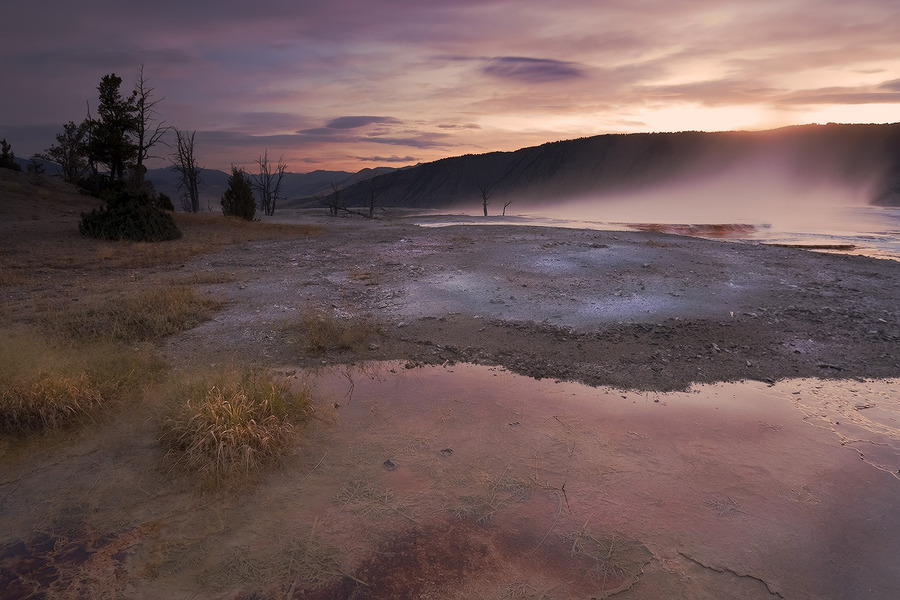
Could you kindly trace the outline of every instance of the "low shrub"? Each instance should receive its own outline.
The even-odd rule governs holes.
[[[182,235],[171,215],[162,209],[146,195],[137,195],[124,190],[119,190],[110,195],[105,206],[87,213],[82,213],[78,231],[84,236],[115,241],[125,240],[136,241],[157,242],[178,239]]]
[[[311,409],[309,394],[305,390],[299,393],[292,390],[287,381],[276,377],[267,371],[251,371],[241,376],[227,373],[183,387],[175,393],[175,407],[171,416],[164,420],[160,440],[170,464],[193,474],[216,480],[233,476],[251,474],[284,454],[298,426],[307,418]]]
[[[156,204],[160,209],[171,212],[174,212],[175,208],[173,203],[171,199],[167,194],[163,193],[159,193],[156,199]]]

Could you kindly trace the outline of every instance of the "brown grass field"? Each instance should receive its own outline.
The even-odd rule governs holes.
[[[315,226],[266,224],[207,214],[174,214],[177,224],[184,234],[179,240],[160,243],[110,242],[80,236],[77,227],[80,215],[102,203],[57,179],[0,169],[0,184],[3,194],[0,206],[0,287],[4,291],[0,312],[0,430],[20,434],[48,429],[62,429],[97,417],[102,410],[121,405],[123,397],[138,401],[145,388],[168,368],[155,354],[154,344],[172,334],[189,329],[210,317],[224,302],[197,291],[195,286],[228,280],[227,274],[180,274],[179,265],[191,258],[226,247],[267,239],[300,238],[319,234]],[[258,387],[232,382],[212,382],[195,391],[199,399],[207,399],[217,389],[222,403],[235,409],[234,398],[243,398],[242,408],[258,409],[257,404],[272,413],[257,419],[263,425],[253,434],[274,448],[290,427],[282,409],[272,409],[272,399],[291,398],[283,393],[262,394]],[[212,454],[212,468],[193,459],[189,462],[199,470],[222,471],[223,457]],[[233,453],[244,452],[248,467],[266,462],[249,457],[247,443],[235,439]],[[263,381],[280,388],[260,373],[246,381]],[[272,440],[270,444],[264,424],[272,424]],[[174,411],[184,417],[184,404]]]

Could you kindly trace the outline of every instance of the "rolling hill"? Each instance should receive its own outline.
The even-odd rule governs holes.
[[[376,176],[374,181],[377,205],[436,208],[481,204],[480,187],[488,190],[493,213],[507,199],[515,198],[516,206],[539,205],[585,196],[597,198],[682,182],[709,179],[745,171],[745,176],[736,179],[735,185],[749,186],[779,177],[801,185],[864,188],[868,202],[889,206],[900,206],[900,124],[856,125],[827,124],[790,127],[760,132],[700,132],[611,134],[550,143],[509,152],[497,152],[448,158]],[[371,193],[373,181],[349,185],[341,193],[341,201],[347,205],[365,205]],[[289,203],[296,206],[317,204],[316,199],[309,197]]]

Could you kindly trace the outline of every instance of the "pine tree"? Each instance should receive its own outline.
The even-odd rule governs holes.
[[[62,171],[62,175],[65,181],[76,183],[87,173],[89,165],[87,158],[87,139],[90,122],[85,121],[78,125],[71,120],[63,126],[63,132],[56,135],[57,144],[50,146],[43,154],[37,155],[41,158],[58,163]]]
[[[250,181],[243,169],[232,166],[232,173],[228,183],[228,188],[224,194],[221,201],[222,211],[225,216],[235,216],[250,221],[254,220],[256,210],[256,206]]]
[[[11,148],[11,143],[10,145],[5,138],[0,141],[0,168],[5,168],[18,171],[22,171],[19,164],[15,162],[15,156]]]
[[[129,97],[123,97],[120,91],[122,79],[113,73],[102,77],[99,87],[98,119],[92,121],[90,140],[88,146],[89,154],[92,160],[109,166],[110,180],[123,180],[126,170],[134,165],[138,154],[138,146],[132,139],[139,126],[137,112],[135,91]]]

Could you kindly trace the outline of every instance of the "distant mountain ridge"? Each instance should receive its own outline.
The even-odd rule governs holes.
[[[900,123],[867,125],[841,124],[795,126],[763,131],[610,134],[544,144],[511,152],[497,152],[448,158],[380,175],[373,181],[348,186],[340,193],[343,205],[366,205],[374,182],[377,205],[434,208],[479,204],[482,199],[478,184],[490,190],[493,215],[505,198],[515,198],[517,204],[543,204],[571,197],[620,193],[689,178],[709,177],[748,165],[763,165],[792,177],[814,182],[871,187],[870,203],[900,207]],[[306,198],[291,205],[312,205],[315,199]]]
[[[395,171],[393,167],[365,168],[357,172],[317,170],[307,173],[285,172],[280,193],[282,203],[300,199],[323,198],[333,191],[333,186],[340,189],[368,180],[375,176]],[[200,175],[201,181],[199,188],[201,198],[206,203],[214,203],[217,210],[219,201],[227,188],[227,184],[230,174],[216,169],[202,169]],[[177,206],[180,195],[178,173],[171,167],[162,167],[147,170],[147,179],[152,182],[156,190],[171,197]],[[60,169],[58,164],[42,159],[34,159],[41,170],[49,175],[59,175]],[[15,162],[24,171],[28,171],[34,160],[16,157]]]
[[[333,185],[340,189],[394,170],[389,167],[379,167],[373,169],[369,168],[353,173],[342,171],[334,171],[318,170],[307,173],[299,173],[285,172],[280,194],[283,200],[279,201],[278,207],[302,198],[308,199],[322,197],[330,193]],[[219,200],[226,190],[230,173],[211,169],[203,169],[200,174],[201,179],[200,190],[201,199],[205,202],[214,202],[217,206]],[[158,191],[169,195],[177,205],[180,194],[178,187],[178,175],[171,167],[148,170],[147,177]]]
[[[495,215],[506,201],[514,198],[516,208],[539,205],[545,206],[571,198],[609,196],[691,180],[700,180],[751,167],[757,170],[744,178],[740,185],[753,186],[770,175],[788,177],[807,182],[865,188],[870,204],[900,207],[900,123],[886,124],[836,124],[795,126],[765,131],[701,132],[610,134],[547,143],[514,151],[462,155],[399,169],[388,167],[369,168],[356,172],[318,170],[307,173],[285,173],[279,208],[322,206],[336,187],[342,206],[367,206],[374,190],[376,206],[442,209],[482,204],[481,187],[489,192],[491,213]],[[216,210],[230,174],[205,168],[201,174],[201,204]],[[170,167],[148,170],[148,177],[158,191],[168,194],[178,207],[180,194],[176,172]],[[55,164],[39,161],[49,174],[55,172]],[[25,171],[30,160],[15,158]]]

